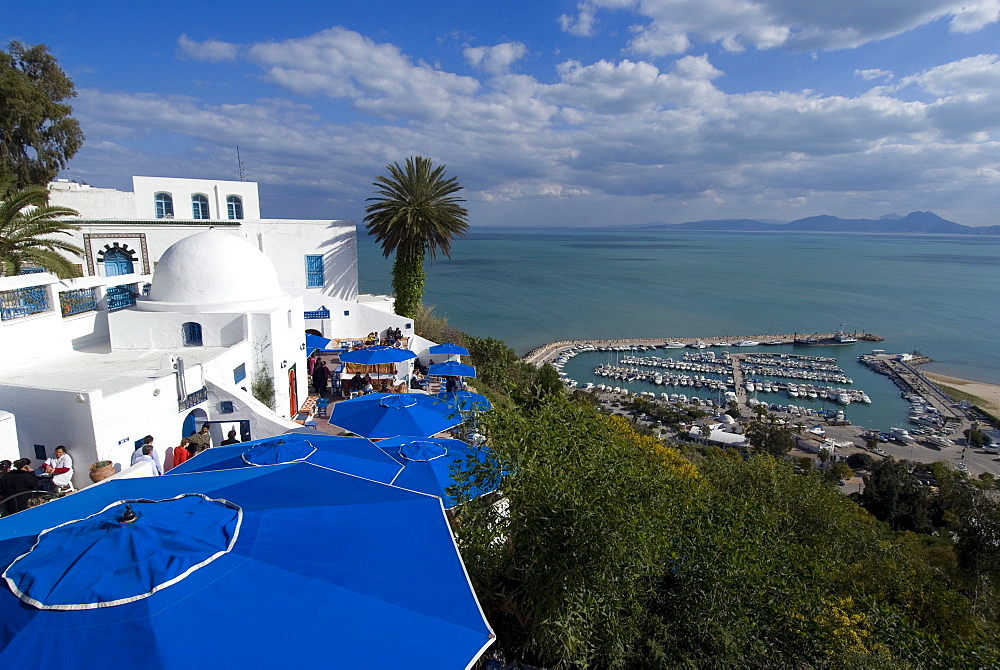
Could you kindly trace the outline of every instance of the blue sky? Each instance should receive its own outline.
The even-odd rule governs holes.
[[[46,43],[76,84],[78,95],[71,103],[88,139],[63,175],[96,185],[130,190],[132,175],[235,179],[237,145],[250,179],[259,182],[264,217],[362,219],[373,179],[390,163],[421,154],[443,164],[462,182],[472,225],[535,226],[610,226],[723,218],[794,219],[823,213],[862,219],[926,209],[964,225],[1000,225],[1000,0],[839,0],[835,3],[800,0],[585,0],[581,2],[486,3],[447,1],[357,3],[188,1],[161,3],[14,0],[6,6],[0,42]]]

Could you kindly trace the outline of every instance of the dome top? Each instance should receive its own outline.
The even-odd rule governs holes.
[[[274,266],[266,256],[246,241],[230,233],[211,229],[182,239],[170,246],[162,255],[154,271],[149,297],[136,302],[140,309],[156,311],[233,311],[267,307],[279,299],[286,297],[280,287]]]

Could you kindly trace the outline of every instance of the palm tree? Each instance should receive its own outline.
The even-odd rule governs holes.
[[[0,276],[18,275],[24,267],[36,266],[52,272],[63,278],[78,276],[77,266],[59,252],[66,252],[81,256],[83,250],[70,242],[50,237],[57,234],[70,234],[69,230],[78,230],[79,226],[58,219],[67,216],[79,216],[78,212],[70,208],[47,205],[48,193],[44,186],[33,186],[22,189],[10,189],[10,179],[0,185]]]
[[[459,204],[465,200],[453,195],[462,189],[455,177],[445,178],[445,166],[434,167],[430,159],[417,156],[406,159],[405,168],[396,163],[386,166],[390,176],[378,176],[373,184],[377,196],[367,199],[372,202],[366,208],[365,222],[368,232],[380,242],[385,258],[395,251],[396,256],[393,268],[393,288],[395,295],[395,313],[415,319],[420,304],[425,280],[423,263],[427,250],[434,259],[439,249],[449,259],[452,238],[464,236],[468,229],[467,210]]]

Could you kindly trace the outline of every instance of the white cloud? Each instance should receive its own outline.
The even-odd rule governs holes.
[[[553,221],[556,203],[568,204],[581,218],[648,217],[665,203],[677,208],[676,217],[715,218],[734,214],[767,217],[819,213],[794,209],[826,207],[835,214],[838,202],[889,203],[898,211],[920,197],[913,209],[937,209],[934,203],[960,203],[972,213],[1000,187],[996,164],[1000,98],[1000,60],[993,54],[958,60],[877,86],[857,96],[829,96],[807,91],[726,93],[715,84],[724,76],[706,55],[681,57],[665,68],[641,59],[565,61],[556,68],[551,83],[523,74],[503,74],[483,79],[458,75],[416,60],[392,44],[379,43],[352,31],[332,29],[299,39],[239,46],[237,58],[255,67],[284,94],[235,104],[213,104],[191,97],[82,90],[73,107],[89,139],[73,166],[111,162],[138,175],[155,169],[193,176],[229,174],[238,144],[254,179],[294,194],[274,203],[284,215],[330,216],[328,202],[337,202],[335,216],[359,218],[373,178],[388,163],[417,153],[445,163],[461,179],[478,221],[489,221],[499,203],[523,216]],[[368,116],[324,116],[332,101],[364,111]],[[145,137],[170,138],[159,157],[142,148]],[[875,68],[856,72],[865,81],[889,80],[893,73]],[[484,65],[493,52],[481,51],[470,55]],[[513,50],[497,56],[498,62],[515,62]]]
[[[178,38],[178,51],[181,56],[197,61],[214,62],[232,61],[236,59],[239,53],[239,45],[216,40],[208,40],[200,42],[189,39],[185,33]]]
[[[359,110],[392,118],[407,116],[437,121],[447,116],[452,97],[472,94],[480,87],[477,80],[442,71],[422,62],[415,63],[392,44],[379,44],[358,33],[341,28],[332,28],[304,38],[255,44],[248,48],[248,58],[263,68],[268,79],[293,92],[303,95],[319,94],[335,98],[349,98]]]
[[[528,48],[521,42],[507,42],[490,47],[468,47],[463,50],[463,55],[471,65],[491,74],[501,74],[507,72],[512,64],[526,55]]]
[[[854,74],[866,81],[881,79],[885,81],[890,81],[894,78],[894,74],[891,70],[877,69],[857,69]]]
[[[583,36],[595,34],[600,11],[629,10],[642,19],[633,26],[634,36],[629,46],[637,53],[658,57],[686,52],[695,41],[718,43],[728,50],[784,48],[799,51],[845,49],[888,38],[937,20],[948,20],[950,31],[968,33],[1000,21],[1000,0],[925,0],[919,3],[908,0],[884,0],[874,7],[869,0],[842,0],[838,2],[804,2],[800,0],[634,0],[586,0],[578,5],[576,15],[561,18],[565,30]]]

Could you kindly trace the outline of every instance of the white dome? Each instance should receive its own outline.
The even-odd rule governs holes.
[[[181,311],[214,312],[240,311],[270,307],[275,301],[286,297],[280,287],[274,266],[266,256],[246,241],[234,235],[212,229],[189,236],[171,245],[162,255],[154,271],[149,297],[136,301],[139,309],[150,311]]]

